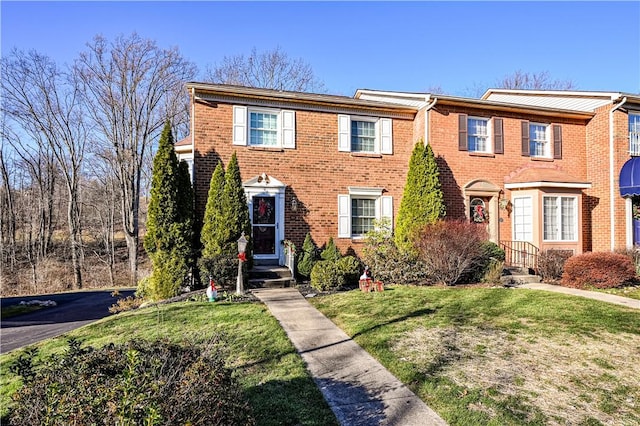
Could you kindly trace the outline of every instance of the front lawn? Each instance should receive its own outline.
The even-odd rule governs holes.
[[[153,339],[167,337],[176,342],[184,340],[199,342],[208,340],[214,333],[223,333],[228,353],[227,363],[242,386],[259,425],[337,425],[335,418],[306,369],[302,360],[278,323],[269,313],[264,305],[256,303],[229,303],[182,302],[118,314],[38,345],[43,355],[61,351],[66,347],[66,336],[73,336],[82,340],[84,344],[96,347],[111,343],[122,343],[130,339]],[[23,351],[17,350],[0,356],[0,369],[3,373],[0,380],[1,392],[0,406],[4,417],[12,394],[20,384],[19,380],[9,372],[8,366]]]
[[[383,293],[363,293],[354,291],[309,300],[384,365],[452,425],[528,425],[564,424],[587,425],[612,424],[640,424],[640,311],[586,299],[541,291],[516,289],[408,287],[395,285]]]

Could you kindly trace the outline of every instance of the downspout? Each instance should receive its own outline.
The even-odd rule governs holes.
[[[425,133],[424,135],[425,139],[424,143],[429,145],[429,110],[433,108],[436,104],[438,100],[437,98],[434,98],[432,102],[425,107]],[[425,97],[425,101],[429,100]]]
[[[192,153],[192,187],[196,186],[195,185],[196,170],[195,153],[195,89],[193,86],[191,89],[191,109],[190,126]],[[195,204],[195,196],[194,199]],[[194,192],[195,194],[195,187]]]
[[[614,112],[621,107],[627,102],[627,97],[624,97],[622,101],[616,106],[609,111],[609,151],[610,157],[609,161],[610,173],[610,245],[611,251],[615,250],[615,193],[614,188],[615,184],[614,161],[614,121],[613,123]]]

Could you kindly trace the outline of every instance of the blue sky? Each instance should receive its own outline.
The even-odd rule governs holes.
[[[302,58],[311,65],[330,93],[352,96],[358,88],[398,91],[426,91],[439,85],[446,94],[469,96],[480,87],[492,87],[500,78],[517,70],[549,73],[554,79],[572,80],[579,90],[598,90],[640,93],[640,2],[309,2],[171,2],[167,1],[119,2],[39,2],[2,0],[0,6],[2,55],[15,47],[22,50],[36,49],[62,63],[70,63],[97,33],[111,39],[118,35],[134,32],[156,41],[162,47],[177,46],[185,57],[197,64],[201,72],[226,56],[249,53],[254,46],[260,51],[279,46],[293,58]]]

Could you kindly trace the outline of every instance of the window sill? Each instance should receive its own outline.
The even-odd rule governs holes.
[[[495,154],[494,153],[476,152],[471,152],[470,150],[469,154],[470,156],[477,157],[491,158],[495,158]]]
[[[248,149],[252,151],[258,151],[277,152],[284,152],[284,149],[279,147],[265,147],[253,146],[249,146]]]
[[[382,158],[382,154],[371,153],[367,153],[351,152],[351,156],[353,157],[372,158]]]
[[[549,162],[553,162],[554,160],[553,158],[545,157],[536,157],[530,156],[530,158],[532,161]]]

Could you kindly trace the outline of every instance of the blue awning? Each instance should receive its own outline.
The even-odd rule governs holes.
[[[619,179],[620,193],[622,197],[636,196],[640,195],[640,157],[633,157],[624,164],[621,170]]]

